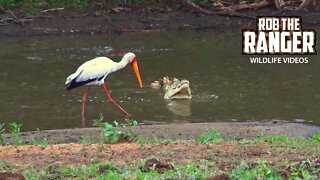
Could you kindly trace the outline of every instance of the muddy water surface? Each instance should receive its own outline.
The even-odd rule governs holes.
[[[23,123],[23,130],[81,127],[81,102],[84,86],[70,91],[66,90],[64,84],[66,77],[75,71],[77,67],[87,60],[100,56],[108,55],[117,62],[122,58],[114,51],[131,51],[137,54],[139,66],[144,84],[143,89],[139,89],[138,83],[130,66],[109,76],[106,81],[115,100],[129,112],[134,115],[131,117],[145,123],[162,122],[203,122],[226,121],[260,121],[283,120],[320,125],[320,85],[319,81],[320,73],[320,59],[316,56],[310,56],[308,64],[250,64],[248,56],[241,55],[241,37],[239,33],[227,32],[167,32],[163,33],[136,33],[93,35],[57,36],[50,36],[22,38],[0,38],[0,123],[14,122]],[[185,78],[190,81],[193,96],[192,100],[172,101],[163,100],[163,90],[149,88],[149,84],[166,75],[172,77]],[[88,125],[102,114],[107,121],[120,120],[124,118],[123,113],[106,101],[106,96],[101,87],[93,87],[89,95],[86,109]]]

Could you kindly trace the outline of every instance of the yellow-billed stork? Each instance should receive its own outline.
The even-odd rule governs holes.
[[[85,104],[88,93],[91,85],[102,85],[110,102],[120,109],[123,113],[129,116],[130,114],[114,101],[110,94],[106,84],[104,81],[107,76],[111,73],[124,68],[127,64],[131,63],[139,83],[140,88],[142,88],[142,82],[137,62],[136,55],[130,52],[125,54],[120,62],[115,62],[110,59],[106,57],[98,57],[94,59],[88,61],[82,64],[76,71],[76,72],[67,77],[66,83],[66,90],[70,90],[83,85],[88,85],[84,93],[82,100],[82,126],[85,127]]]

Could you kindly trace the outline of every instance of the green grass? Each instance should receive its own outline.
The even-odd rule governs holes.
[[[0,171],[5,171],[11,168],[15,168],[14,165],[9,162],[4,160],[0,160]]]
[[[264,133],[259,133],[259,138],[238,140],[232,139],[223,139],[220,133],[209,129],[204,133],[199,135],[196,139],[182,142],[184,143],[197,143],[204,144],[208,147],[214,146],[217,141],[222,142],[237,143],[250,149],[251,146],[256,146],[265,145],[269,149],[267,153],[275,156],[287,153],[293,151],[301,152],[308,154],[303,161],[284,162],[274,159],[275,161],[260,159],[251,159],[245,156],[246,152],[243,153],[234,151],[235,154],[226,157],[219,149],[215,151],[209,148],[203,154],[202,159],[184,163],[173,162],[174,169],[169,169],[160,174],[155,167],[151,167],[148,171],[144,170],[144,161],[138,162],[133,162],[126,165],[116,165],[93,156],[89,163],[77,166],[71,165],[65,165],[49,164],[45,167],[39,169],[32,166],[32,163],[23,170],[23,175],[28,179],[126,179],[129,177],[133,179],[198,179],[224,173],[234,179],[283,179],[278,169],[287,170],[291,179],[318,179],[320,176],[320,159],[319,155],[320,131],[309,138],[300,137],[294,138],[290,138],[284,135],[279,135],[271,136]],[[116,121],[112,123],[103,122],[101,117],[98,123],[103,129],[102,143],[113,143],[125,141],[135,141],[141,144],[156,144],[181,143],[180,141],[169,139],[162,139],[155,136],[148,138],[137,138],[130,129],[138,126],[137,121],[128,119],[123,123]],[[22,124],[10,123],[9,125],[11,134],[13,139],[12,143],[16,145],[23,145],[24,143],[21,138],[21,128]],[[0,166],[0,171],[15,171],[15,166],[6,161],[2,160]],[[162,155],[171,156],[172,151],[165,149],[154,153],[145,158],[155,157]],[[218,167],[227,159],[229,159],[229,163],[233,165],[231,171],[223,171]],[[33,139],[33,143],[38,145],[44,150],[49,144],[46,138],[38,142]],[[90,138],[83,136],[78,143],[85,145],[90,144]],[[54,158],[58,161],[62,158],[60,154],[54,154]],[[0,132],[4,133],[4,125],[1,125]]]
[[[121,165],[118,167],[109,162],[102,163],[95,163],[87,165],[58,167],[57,165],[51,164],[47,166],[42,169],[38,170],[32,166],[29,166],[24,170],[23,175],[28,179],[50,179],[59,177],[59,179],[70,179],[74,178],[79,179],[88,179],[92,178],[97,179],[114,179],[112,180],[121,179],[127,179],[129,176],[133,179],[141,180],[158,179],[166,179],[170,178],[177,179],[199,179],[207,177],[211,175],[204,166],[200,167],[197,164],[191,163],[183,165],[176,165],[174,170],[168,170],[163,173],[159,173],[154,168],[147,172],[141,170],[140,165],[135,163],[129,166]]]
[[[14,122],[13,123],[9,123],[9,125],[11,129],[11,133],[14,140],[14,144],[17,145],[21,145],[23,144],[21,136],[21,128],[22,124],[18,124]]]
[[[47,140],[48,139],[44,139],[39,142],[39,146],[43,149],[45,149],[48,145],[49,144]]]
[[[137,121],[128,119],[126,119],[126,124],[117,122],[118,121],[114,121],[113,124],[106,122],[102,125],[104,125],[103,130],[104,128],[104,135],[105,139],[104,141],[108,143],[128,142],[131,142],[135,140],[135,134],[131,131],[130,127],[135,127],[138,125]],[[129,127],[129,129],[123,130],[121,129],[128,127]]]
[[[133,163],[130,165],[121,165],[117,166],[109,162],[97,163],[92,163],[87,165],[73,166],[68,166],[60,167],[54,164],[50,164],[42,169],[38,170],[32,166],[29,166],[24,170],[23,175],[28,179],[83,179],[128,179],[130,176],[130,179],[144,180],[155,179],[200,179],[220,174],[227,174],[232,179],[273,179],[271,180],[284,179],[279,173],[279,170],[269,165],[270,163],[264,160],[258,160],[249,165],[245,162],[242,162],[230,172],[222,172],[212,167],[212,163],[208,162],[201,162],[197,164],[193,163],[179,164],[175,164],[173,169],[167,170],[162,173],[157,172],[154,168],[148,171],[141,170],[141,165],[144,162],[138,163]],[[290,179],[315,179],[319,178],[319,171],[316,165],[310,161],[299,163],[292,163],[285,168],[290,172]],[[311,165],[315,172],[310,172],[307,168]]]
[[[268,166],[265,161],[259,161],[258,160],[257,165],[251,167],[247,164],[244,162],[243,162],[234,170],[229,174],[232,179],[280,179],[278,180],[282,179],[280,176],[275,173],[276,171]]]
[[[312,137],[312,139],[318,142],[320,142],[320,132],[315,133]]]
[[[270,142],[279,141],[286,142],[290,139],[285,135],[277,135],[273,136],[267,135],[263,132],[259,133],[260,138],[264,141],[266,142]]]
[[[202,144],[207,144],[212,143],[218,141],[222,139],[221,134],[218,132],[213,131],[212,129],[208,129],[206,133],[200,134],[198,138],[198,142]]]
[[[84,145],[90,144],[90,138],[86,136],[82,136],[80,139],[80,143]]]
[[[137,142],[141,144],[161,144],[164,140],[159,138],[155,135],[154,134],[151,138],[145,137],[141,137],[136,139],[136,143]]]

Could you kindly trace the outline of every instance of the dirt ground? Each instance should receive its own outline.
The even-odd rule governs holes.
[[[232,171],[242,161],[255,163],[259,159],[267,159],[275,165],[290,162],[300,162],[308,158],[316,158],[318,153],[317,150],[318,146],[312,147],[307,151],[303,148],[289,146],[285,148],[283,143],[267,143],[262,141],[258,142],[223,141],[219,141],[209,145],[204,145],[187,140],[193,139],[210,128],[221,133],[224,138],[232,137],[238,140],[244,138],[250,139],[258,137],[258,132],[264,132],[269,135],[284,134],[290,137],[295,137],[300,136],[309,137],[320,130],[318,127],[296,123],[276,122],[257,123],[259,122],[239,123],[190,123],[176,124],[142,125],[131,129],[136,133],[138,137],[150,137],[155,136],[162,138],[176,139],[177,140],[159,144],[119,143],[115,144],[97,143],[93,143],[101,138],[102,129],[98,128],[85,128],[58,130],[52,130],[29,132],[22,133],[24,140],[32,138],[38,139],[45,138],[49,141],[49,145],[45,147],[38,145],[26,145],[20,146],[8,145],[0,147],[0,159],[14,164],[15,172],[20,172],[29,165],[31,164],[36,168],[42,168],[50,164],[59,166],[87,164],[91,162],[103,162],[107,161],[117,165],[137,163],[152,158],[160,160],[162,164],[167,165],[173,163],[179,164],[194,163],[199,163],[203,160],[208,160],[214,162],[220,171],[227,172]],[[87,136],[90,140],[90,144],[80,144],[80,137]],[[6,140],[10,140],[10,134],[5,135]]]
[[[82,10],[33,8],[32,11],[20,8],[9,10],[0,8],[0,36],[37,36],[55,34],[85,34],[112,33],[135,32],[154,32],[176,30],[240,30],[245,28],[255,29],[256,25],[256,16],[279,16],[281,15],[288,16],[292,15],[297,16],[302,16],[303,28],[315,28],[319,29],[320,20],[319,5],[315,6],[312,10],[294,11],[280,11],[272,4],[263,8],[255,9],[245,9],[232,14],[224,11],[217,11],[217,4],[209,7],[203,7],[208,9],[210,13],[204,13],[200,10],[189,5],[185,5],[177,8],[171,3],[156,6],[139,7],[124,7],[104,6],[93,8],[89,8]],[[237,5],[239,1],[226,1],[227,3]]]
[[[241,145],[240,143],[228,142],[219,142],[212,145],[206,145],[187,143],[152,144],[143,145],[136,143],[101,144],[92,144],[88,145],[74,144],[62,144],[50,145],[44,149],[39,146],[25,145],[27,146],[5,146],[0,148],[0,158],[10,162],[21,168],[31,164],[38,168],[54,163],[61,166],[70,164],[75,165],[87,164],[93,159],[98,158],[99,161],[109,161],[116,165],[124,164],[128,165],[151,157],[155,157],[162,160],[163,162],[170,163],[174,162],[183,164],[187,163],[196,162],[210,158],[205,155],[209,151],[215,154],[219,154],[220,159],[216,162],[222,161],[220,165],[223,170],[231,171],[232,167],[225,167],[226,165],[231,164],[240,159],[250,159],[253,161],[260,158],[272,160],[274,162],[298,161],[303,159],[307,156],[312,154],[303,153],[293,150],[287,153],[276,156],[272,153],[270,153],[271,148],[263,143],[260,143],[248,145]]]
[[[212,129],[213,131],[220,132],[223,138],[227,138],[244,139],[242,138],[250,139],[257,138],[259,133],[263,132],[267,135],[276,135],[281,134],[286,135],[289,137],[297,137],[301,136],[305,137],[309,137],[320,130],[320,128],[316,126],[307,125],[299,123],[289,123],[281,121],[276,121],[272,122],[243,122],[221,123],[185,123],[167,124],[145,125],[140,125],[137,127],[132,127],[130,130],[139,137],[145,137],[149,138],[153,136],[166,139],[180,139],[191,140],[195,138],[200,134],[206,132],[208,128]],[[100,139],[103,132],[103,128],[77,128],[73,129],[66,129],[50,130],[26,132],[20,133],[25,143],[32,139],[40,141],[45,138],[50,144],[55,143],[79,143],[82,137],[88,137],[90,141],[96,143]],[[10,142],[12,138],[10,134],[3,135],[5,140]]]

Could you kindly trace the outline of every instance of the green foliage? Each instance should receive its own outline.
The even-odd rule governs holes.
[[[269,167],[268,167],[264,161],[258,161],[257,165],[251,167],[247,164],[244,162],[243,162],[234,170],[229,174],[232,180],[233,179],[282,179],[281,177],[275,174],[273,170]]]
[[[136,171],[136,179],[138,180],[142,180],[155,179],[159,179],[159,173],[157,171],[153,170],[152,170],[149,172],[143,172],[139,169],[137,170]]]
[[[314,139],[315,141],[320,143],[320,132],[318,132],[316,133],[312,136],[313,141]]]
[[[279,135],[271,136],[267,135],[263,132],[261,132],[258,134],[263,141],[268,142],[280,141],[283,142],[288,142],[289,139],[288,138],[286,135]]]
[[[26,167],[23,173],[23,175],[26,179],[30,179],[34,180],[39,179],[48,179],[48,178],[43,170],[39,170],[39,171],[34,167],[30,165]]]
[[[39,142],[39,147],[40,145],[41,149],[45,149],[48,145],[48,143],[47,139],[44,139]]]
[[[14,122],[13,123],[9,123],[9,125],[11,129],[11,133],[14,139],[15,145],[22,145],[21,132],[21,128],[22,124],[18,124]]]
[[[134,140],[135,139],[135,135],[134,134],[130,129],[126,130],[120,130],[127,127],[125,126],[131,126],[136,127],[138,124],[136,120],[132,120],[126,119],[127,124],[122,124],[116,121],[115,120],[113,124],[111,124],[107,122],[104,123],[104,135],[106,139],[106,142],[110,143],[125,142],[130,142]]]
[[[215,142],[222,139],[221,134],[218,132],[213,131],[212,129],[208,129],[206,133],[202,134],[199,135],[198,139],[199,143],[203,144],[207,144]]]
[[[68,166],[61,168],[57,170],[61,177],[77,177],[77,179],[92,179],[92,177],[96,177],[96,179],[122,179],[124,178],[120,178],[121,174],[120,175],[121,171],[111,163],[107,162],[103,162],[105,163],[99,163],[86,165],[78,166]]]
[[[207,167],[205,166],[200,166],[197,164],[193,163],[189,163],[189,164],[182,165],[178,165],[174,166],[174,170],[169,169],[165,171],[162,173],[157,172],[155,168],[156,167],[152,167],[151,166],[150,171],[145,172],[140,169],[142,168],[138,168],[135,172],[135,179],[143,180],[156,179],[202,179],[211,175],[208,171]]]
[[[13,6],[15,4],[15,0],[0,0],[0,5],[3,6],[8,7],[9,6]]]
[[[176,179],[202,179],[211,175],[208,170],[206,166],[200,166],[194,163],[189,163],[189,164],[178,166],[176,168]]]
[[[93,126],[95,126],[103,128],[104,126],[103,118],[104,120],[104,118],[102,113],[101,112],[99,119],[94,119],[93,122]]]
[[[14,166],[9,162],[4,160],[0,160],[0,170],[6,170],[12,167]]]
[[[154,135],[150,138],[146,137],[142,137],[137,139],[137,142],[141,144],[161,144],[162,140],[160,139],[155,135]]]
[[[80,139],[80,143],[84,145],[90,144],[90,140],[89,137],[85,136],[82,136]]]
[[[162,173],[157,172],[156,167],[151,167],[149,171],[145,171],[140,168],[144,165],[135,163],[129,165],[116,166],[109,162],[103,162],[101,163],[92,163],[74,166],[64,166],[60,167],[54,164],[50,164],[42,169],[36,170],[34,167],[30,166],[25,169],[23,173],[27,179],[105,179],[136,179],[140,180],[157,179],[203,179],[217,173],[211,170],[213,164],[203,162],[175,165],[173,171],[172,169],[166,170]],[[257,161],[249,163],[243,162],[227,175],[232,179],[274,179],[272,180],[282,179],[277,168],[270,167],[266,161],[257,160]],[[289,173],[290,179],[316,179],[320,172],[317,161],[311,161],[307,160],[299,163],[293,163],[283,168]],[[12,165],[5,163],[1,166],[1,160],[0,163],[0,167],[10,167]]]
[[[147,5],[154,4],[161,1],[156,0],[0,0],[0,6],[9,7],[27,6],[32,7],[43,6],[47,6],[53,8],[62,8],[60,7],[69,8],[76,8],[76,9],[89,7],[96,6],[97,3],[104,3],[118,5]]]
[[[0,0],[0,5],[5,7],[9,7],[28,6],[32,7],[37,6],[43,6],[45,5],[51,7],[56,7],[75,8],[81,8],[88,7],[89,5],[94,3],[94,1],[86,0],[66,0],[68,1],[60,0]]]
[[[290,172],[290,179],[319,179],[317,178],[320,174],[320,170],[319,166],[320,166],[319,162],[318,162],[320,159],[318,161],[317,159],[313,161],[309,160],[306,160],[299,163],[294,163],[287,166],[286,169]]]

